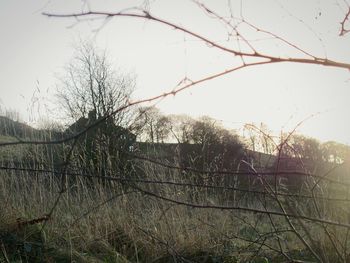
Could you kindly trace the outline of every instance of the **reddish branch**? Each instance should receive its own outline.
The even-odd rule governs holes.
[[[336,61],[325,58],[316,57],[312,55],[311,58],[295,58],[281,57],[273,56],[254,51],[250,53],[240,51],[223,46],[208,38],[186,28],[173,23],[163,19],[151,15],[148,11],[144,10],[134,9],[140,13],[134,12],[103,12],[93,11],[77,13],[68,14],[64,14],[42,13],[48,17],[67,18],[93,17],[98,16],[107,18],[116,17],[129,17],[143,19],[153,21],[183,32],[189,35],[202,41],[212,47],[216,48],[225,52],[242,58],[249,57],[262,59],[261,64],[289,62],[292,63],[298,63],[320,65],[332,67],[343,68],[350,70],[350,64]],[[286,43],[300,51],[300,49],[286,41],[283,41]],[[243,63],[242,68],[246,65]]]
[[[346,28],[346,24],[349,20],[350,14],[350,6],[348,10],[348,11],[345,16],[341,23],[341,30],[339,35],[342,36],[343,36],[348,33],[350,32],[350,29],[348,29]]]
[[[19,145],[28,144],[41,145],[56,144],[60,144],[68,142],[77,139],[83,135],[90,130],[100,125],[110,118],[116,114],[129,108],[137,105],[158,100],[170,96],[174,96],[178,93],[198,84],[217,78],[238,70],[245,67],[254,66],[270,63],[273,63],[269,61],[261,61],[263,62],[258,62],[237,66],[203,78],[189,83],[185,85],[176,88],[168,92],[152,97],[131,102],[119,108],[107,115],[106,115],[99,119],[94,123],[87,127],[81,131],[71,136],[61,139],[57,140],[41,141],[35,141],[31,140],[27,141],[18,139],[18,141],[10,142],[0,143],[0,147]]]
[[[42,13],[49,17],[57,17],[61,18],[68,17],[74,17],[76,18],[90,16],[103,16],[107,18],[114,17],[130,17],[151,20],[179,30],[206,43],[211,46],[230,54],[243,58],[248,57],[259,58],[261,61],[250,63],[243,63],[243,64],[232,68],[200,79],[179,87],[168,92],[146,99],[144,99],[129,103],[121,107],[110,114],[105,116],[82,131],[72,136],[60,140],[50,141],[24,141],[20,140],[15,142],[0,143],[0,146],[10,146],[22,144],[60,144],[78,138],[91,129],[99,125],[117,113],[133,106],[147,102],[150,102],[176,94],[195,85],[208,81],[247,67],[267,64],[287,62],[320,65],[341,68],[350,69],[350,64],[313,56],[303,51],[302,52],[312,58],[285,58],[263,54],[254,50],[253,52],[249,53],[235,50],[216,43],[208,38],[203,36],[188,29],[152,15],[148,12],[142,9],[140,13],[119,12],[115,13],[109,12],[92,12],[94,11],[71,14],[60,14]],[[292,47],[300,51],[301,50],[294,45],[287,41],[283,40],[286,43]],[[282,40],[280,37],[276,39]]]
[[[226,47],[217,43],[209,38],[183,27],[163,19],[154,16],[145,10],[135,9],[135,12],[85,12],[74,14],[57,14],[43,13],[49,17],[71,17],[79,19],[81,17],[94,17],[98,16],[107,18],[116,17],[129,17],[149,20],[173,28],[202,41],[212,47],[222,51],[225,53],[242,59],[242,64],[232,68],[200,79],[180,86],[168,92],[146,99],[131,102],[119,108],[110,114],[105,116],[75,135],[58,140],[52,141],[23,141],[19,140],[15,142],[0,143],[0,147],[23,144],[61,144],[72,140],[76,142],[78,138],[91,129],[99,125],[117,113],[125,110],[130,107],[143,103],[158,100],[178,93],[193,86],[222,76],[247,67],[267,64],[287,62],[294,63],[300,63],[342,68],[350,70],[350,64],[318,57],[304,51],[297,46],[282,38],[267,31],[262,30],[244,21],[243,22],[249,26],[265,34],[269,34],[277,40],[282,41],[290,47],[303,53],[304,58],[271,56],[257,51],[249,44],[241,34],[238,34],[241,40],[245,41],[251,49],[251,52],[244,52],[231,48]],[[175,182],[170,182],[151,180],[129,179],[118,177],[98,177],[113,181],[117,181],[121,182],[126,181],[132,183],[132,188],[148,196],[178,205],[188,206],[193,208],[231,210],[236,210],[267,215],[281,216],[287,219],[290,224],[292,233],[300,234],[294,227],[289,218],[309,221],[324,224],[344,227],[350,229],[350,225],[345,223],[336,222],[321,218],[321,214],[318,213],[319,218],[308,217],[297,213],[286,212],[279,199],[281,195],[292,196],[289,194],[280,193],[273,191],[275,199],[280,205],[280,211],[275,211],[265,210],[246,207],[234,206],[222,206],[192,203],[174,199],[144,189],[136,185],[136,183],[149,184],[164,184],[191,187],[224,187],[199,184],[194,184]],[[18,222],[20,226],[42,222],[45,224],[47,220],[52,214],[64,190],[62,181],[62,188],[48,216],[28,221]],[[345,25],[348,21],[350,16],[350,7],[341,24],[341,30],[340,35],[342,36],[349,32]],[[229,22],[204,6],[200,6],[206,11],[228,25],[232,25]],[[74,144],[73,142],[70,153],[67,157],[62,178],[71,174],[67,172],[67,168]],[[259,62],[249,63],[244,62],[244,58],[252,58],[259,59]],[[297,195],[296,197],[318,199],[316,195],[310,196],[305,196]],[[17,168],[1,167],[0,169],[19,170],[22,168]],[[167,165],[152,161],[153,163],[174,168]],[[244,191],[248,191],[243,189],[235,188],[231,190]],[[94,176],[77,174],[77,176],[96,177]],[[280,146],[287,144],[287,138]],[[237,34],[238,32],[236,28],[232,28]],[[261,243],[265,246],[265,238]],[[326,175],[319,179],[324,180]],[[303,236],[299,240],[304,241]],[[265,194],[270,192],[259,192]],[[35,170],[35,172],[40,172],[40,170]],[[312,253],[307,243],[306,245]],[[257,193],[258,191],[249,191]],[[27,171],[31,170],[24,168]],[[146,159],[142,157],[139,159]]]

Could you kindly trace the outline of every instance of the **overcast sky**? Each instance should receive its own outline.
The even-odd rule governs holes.
[[[134,99],[144,98],[170,91],[185,77],[195,80],[231,67],[240,61],[178,31],[152,22],[128,18],[114,18],[104,25],[104,20],[78,22],[74,19],[46,18],[41,12],[70,13],[89,10],[116,11],[143,3],[153,14],[179,24],[232,48],[239,48],[233,40],[227,41],[227,28],[216,20],[206,15],[191,1],[172,1],[168,0],[148,1],[88,1],[0,0],[0,104],[2,109],[12,109],[19,112],[23,120],[31,122],[47,115],[52,106],[53,96],[58,82],[56,77],[64,72],[64,68],[74,53],[74,46],[82,39],[91,39],[100,49],[106,49],[115,68],[124,72],[131,72],[137,76],[137,89],[134,94]],[[312,115],[297,131],[324,141],[333,140],[350,144],[349,104],[350,94],[350,72],[341,69],[310,65],[284,63],[247,68],[194,87],[173,97],[162,100],[157,106],[166,114],[189,114],[193,116],[208,115],[222,121],[225,126],[238,129],[245,123],[264,123],[275,132],[290,130],[302,120]],[[284,1],[280,0],[252,1],[231,1],[231,10],[226,1],[204,1],[209,7],[226,17],[231,13],[236,17],[242,16],[256,26],[271,31],[317,56],[350,63],[350,34],[339,37],[340,23],[347,9],[345,1],[324,1],[308,0]],[[242,26],[240,30],[247,35],[252,44],[258,49],[269,54],[288,56],[301,55],[265,35],[258,34]]]

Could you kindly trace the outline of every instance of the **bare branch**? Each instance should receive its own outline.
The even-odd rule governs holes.
[[[208,209],[231,210],[243,211],[246,212],[263,214],[270,215],[274,215],[292,218],[297,218],[313,222],[329,224],[330,225],[338,226],[346,228],[350,228],[350,225],[345,223],[336,222],[328,220],[299,215],[291,214],[287,213],[284,211],[280,212],[276,211],[268,211],[264,210],[245,207],[233,206],[227,206],[205,205],[197,204],[181,201],[180,201],[159,195],[153,192],[148,191],[136,186],[131,186],[135,189],[147,195],[152,196],[158,199],[177,204],[194,208]]]
[[[350,22],[349,21],[350,13],[350,7],[348,7],[348,10],[340,24],[341,24],[341,29],[339,35],[339,36],[343,36],[348,33],[350,32],[350,29],[346,27],[346,23]]]
[[[324,58],[317,57],[299,49],[298,50],[312,57],[313,58],[295,58],[281,57],[273,56],[257,52],[249,53],[244,52],[235,50],[221,45],[210,39],[188,29],[163,19],[154,16],[144,10],[140,10],[136,9],[135,11],[139,11],[139,13],[135,12],[115,12],[117,13],[109,12],[97,12],[93,11],[70,14],[64,14],[44,13],[42,14],[48,17],[65,18],[73,17],[74,18],[78,17],[91,16],[102,16],[106,18],[115,17],[129,17],[150,20],[167,26],[183,32],[189,35],[202,41],[208,45],[223,51],[227,53],[235,56],[246,57],[251,57],[261,59],[265,62],[257,62],[263,64],[288,62],[291,63],[300,63],[307,64],[320,65],[329,67],[333,67],[342,68],[350,70],[350,64],[348,63],[340,62]],[[286,43],[295,48],[296,46],[292,44],[287,41],[283,41]],[[244,64],[243,66],[239,68],[244,68]]]

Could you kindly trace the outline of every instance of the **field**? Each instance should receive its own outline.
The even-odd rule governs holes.
[[[72,262],[167,263],[256,263],[289,262],[350,263],[350,127],[346,121],[349,117],[349,60],[350,1],[308,1],[303,4],[293,1],[154,1],[28,1],[24,4],[15,0],[0,6],[4,26],[2,55],[0,113],[0,263]]]
[[[280,179],[274,187],[276,176],[257,177],[245,188],[237,175],[202,174],[197,171],[182,171],[161,163],[155,163],[152,159],[138,160],[134,164],[143,175],[132,178],[113,177],[107,182],[67,169],[64,176],[49,169],[50,165],[36,165],[33,169],[21,168],[16,158],[22,153],[22,167],[26,165],[23,157],[26,151],[35,149],[37,156],[43,156],[42,147],[30,146],[21,146],[20,150],[2,151],[2,159],[13,169],[2,167],[0,179],[0,207],[1,262],[222,262],[349,262],[348,221],[349,210],[348,185],[346,178],[327,180],[306,176],[299,191],[293,191]]]

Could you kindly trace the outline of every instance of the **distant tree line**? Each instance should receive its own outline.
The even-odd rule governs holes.
[[[68,166],[70,170],[74,170],[102,178],[112,176],[124,176],[128,178],[142,175],[142,169],[137,169],[135,154],[165,159],[164,156],[168,155],[168,160],[181,167],[190,167],[204,171],[227,171],[246,170],[250,173],[252,168],[264,168],[275,169],[277,158],[300,160],[313,165],[309,172],[315,171],[325,163],[340,164],[349,160],[349,146],[334,142],[321,143],[315,139],[299,135],[291,135],[282,148],[278,148],[278,143],[274,142],[266,125],[248,129],[248,136],[240,138],[235,131],[226,129],[217,121],[209,117],[205,116],[196,119],[186,115],[164,115],[155,107],[144,107],[119,111],[117,110],[128,105],[135,83],[134,77],[117,73],[113,70],[105,52],[100,52],[90,43],[82,43],[77,49],[75,55],[66,68],[65,74],[61,76],[57,95],[60,111],[68,122],[65,128],[47,127],[43,130],[35,129],[5,117],[0,118],[0,130],[1,134],[23,138],[31,138],[55,140],[71,137],[75,138],[62,144],[45,146],[35,145],[28,147],[27,163],[34,167],[49,167],[59,170],[64,166]],[[280,169],[284,169],[281,164],[278,159]]]

